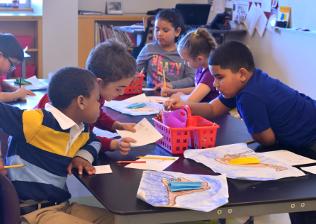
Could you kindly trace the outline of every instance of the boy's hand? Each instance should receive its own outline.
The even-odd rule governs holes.
[[[35,96],[35,95],[32,91],[28,90],[23,87],[22,87],[18,89],[14,92],[13,92],[15,96],[16,100],[22,99],[26,99],[24,98],[29,95],[30,96]]]
[[[169,99],[165,101],[164,106],[166,110],[172,110],[180,108],[185,105],[183,101],[181,101],[181,95],[179,94],[175,94],[173,95],[169,98]]]
[[[137,141],[131,138],[127,137],[126,138],[122,138],[118,140],[115,139],[111,141],[111,149],[114,150],[119,150],[120,154],[123,155],[127,155],[131,149],[131,143],[135,143]]]
[[[69,165],[68,164],[67,171],[70,176],[72,173],[72,169],[75,168],[78,170],[78,174],[81,175],[82,175],[84,170],[89,175],[95,174],[95,169],[90,162],[78,156],[76,157],[74,157]]]
[[[112,127],[113,127],[114,130],[125,130],[133,132],[136,132],[135,128],[133,127],[137,124],[133,123],[123,123],[116,121],[115,121]]]

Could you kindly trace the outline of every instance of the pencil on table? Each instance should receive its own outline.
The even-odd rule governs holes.
[[[136,158],[143,159],[147,159],[162,160],[176,160],[176,158],[168,157],[162,157],[148,156],[139,156]]]
[[[23,164],[13,164],[15,165],[10,165],[4,166],[5,169],[14,168],[20,168],[26,166]]]
[[[146,163],[146,161],[141,161],[135,160],[137,161],[131,160],[133,161],[126,160],[124,161],[118,161],[115,163],[121,164],[134,163]]]

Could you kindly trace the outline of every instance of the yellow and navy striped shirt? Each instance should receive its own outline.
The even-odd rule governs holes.
[[[52,113],[45,110],[38,109],[34,110],[24,110],[4,104],[0,103],[0,127],[8,134],[12,136],[6,160],[7,165],[25,163],[25,167],[17,169],[10,169],[9,176],[15,186],[21,200],[31,199],[39,201],[44,200],[59,202],[69,199],[70,195],[66,187],[67,167],[74,156],[78,155],[92,162],[90,158],[96,159],[101,145],[93,133],[89,133],[88,125],[84,125],[83,131],[78,135],[71,145],[69,145],[70,135],[70,129],[63,129],[58,122]]]

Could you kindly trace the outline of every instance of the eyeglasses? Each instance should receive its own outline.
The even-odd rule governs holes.
[[[10,58],[7,58],[10,64],[10,66],[8,72],[13,72],[16,68],[16,66]]]

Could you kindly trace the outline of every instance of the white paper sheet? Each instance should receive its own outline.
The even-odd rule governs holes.
[[[243,179],[263,181],[270,180],[274,180],[287,177],[296,177],[305,175],[302,171],[289,165],[265,156],[260,153],[256,153],[251,149],[247,147],[246,143],[238,143],[240,144],[225,145],[212,148],[204,149],[185,150],[184,154],[184,158],[188,158],[201,163],[212,169],[214,171],[225,175],[230,178]],[[257,158],[259,161],[259,163],[253,164],[233,165],[228,162],[232,159],[246,158],[248,157]]]
[[[35,76],[33,76],[27,79],[25,80],[29,82],[33,84],[29,85],[25,85],[25,88],[29,90],[38,90],[47,89],[48,87],[48,81],[43,79],[39,79]]]
[[[103,174],[112,173],[112,171],[110,165],[101,165],[99,166],[94,166],[96,170],[96,173],[94,174]]]
[[[310,166],[308,167],[301,167],[301,169],[310,173],[315,174],[316,174],[316,166]]]
[[[136,140],[136,143],[131,143],[131,146],[134,147],[141,146],[156,142],[157,141],[163,137],[155,128],[145,117],[141,121],[134,126],[136,132],[132,132],[124,130],[117,130],[117,132],[122,138],[127,137],[128,137],[132,138]]]
[[[204,175],[188,174],[173,172],[144,171],[140,183],[137,193],[137,198],[142,200],[153,206],[160,207],[169,207],[190,209],[200,211],[209,212],[227,203],[228,203],[228,189],[226,177],[223,175],[218,176]],[[202,184],[201,189],[172,192],[168,186],[169,181],[184,182],[201,182]]]
[[[141,94],[136,96],[135,96],[122,101],[118,101],[114,100],[107,102],[105,102],[104,106],[108,107],[114,110],[118,111],[122,113],[131,115],[135,116],[146,115],[150,115],[159,113],[163,108],[163,105],[155,102],[150,102],[150,98],[146,97],[146,95],[145,94]],[[141,108],[131,109],[126,107],[133,103],[143,103],[147,104],[143,107]]]
[[[142,161],[146,161],[146,163],[130,163],[124,167],[131,168],[146,170],[151,170],[162,171],[164,170],[177,160],[179,157],[162,156],[156,155],[147,155],[142,158],[137,160]],[[148,158],[153,157],[158,159],[146,159],[146,157]],[[172,159],[173,160],[168,160],[168,158]],[[163,160],[166,159],[167,157],[167,160]],[[162,159],[159,159],[160,158]]]
[[[277,151],[272,151],[261,153],[260,154],[273,159],[287,164],[291,166],[307,164],[314,163],[316,163],[316,160],[311,159],[294,153],[286,150],[275,150]]]
[[[263,37],[263,35],[265,31],[268,20],[264,13],[264,11],[260,8],[258,8],[258,13],[260,13],[260,15],[255,27],[260,37]]]
[[[93,133],[98,136],[110,138],[113,138],[119,136],[117,133],[115,133],[105,130],[100,129],[96,127],[93,128]]]
[[[260,11],[259,11],[257,6],[254,5],[256,4],[252,4],[250,9],[247,15],[245,23],[246,24],[249,35],[252,36],[254,33],[256,26],[257,23],[259,19],[260,15]]]

